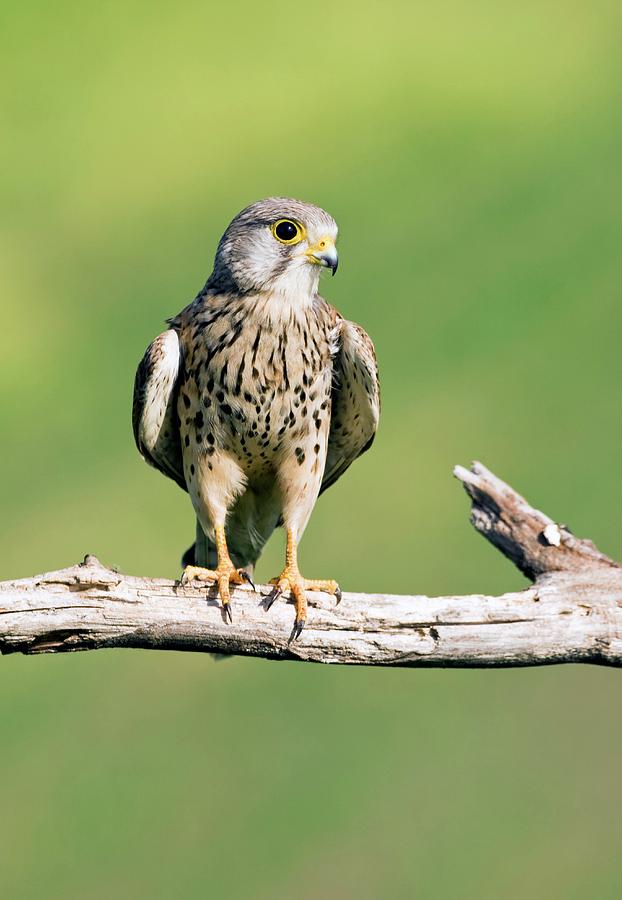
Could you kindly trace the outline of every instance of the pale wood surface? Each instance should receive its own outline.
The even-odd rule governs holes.
[[[468,470],[458,466],[455,472],[473,501],[471,520],[478,530],[513,561],[534,583],[525,590],[495,597],[479,595],[437,597],[344,593],[340,604],[323,594],[310,594],[309,622],[298,641],[289,642],[294,613],[291,605],[278,599],[268,613],[262,604],[272,588],[258,585],[256,594],[247,585],[234,590],[234,624],[225,623],[218,601],[210,598],[205,586],[184,586],[170,580],[129,576],[108,569],[91,555],[82,564],[33,577],[0,583],[0,652],[36,653],[114,647],[201,651],[331,663],[413,666],[499,666],[578,662],[622,665],[622,567],[527,503],[521,496],[477,462]]]

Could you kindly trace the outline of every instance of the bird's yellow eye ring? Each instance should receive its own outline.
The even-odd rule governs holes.
[[[298,223],[289,219],[279,219],[271,226],[271,230],[274,237],[280,242],[287,245],[291,245],[296,244],[303,240],[305,235],[304,228]]]

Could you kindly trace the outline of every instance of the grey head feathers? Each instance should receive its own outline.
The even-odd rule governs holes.
[[[320,207],[291,198],[268,198],[249,205],[234,218],[224,233],[218,245],[213,272],[206,285],[206,289],[239,293],[253,293],[278,289],[304,290],[315,291],[321,267],[310,265],[307,251],[325,236],[335,242],[338,231],[335,219]],[[300,239],[293,243],[282,243],[275,237],[274,226],[283,219],[301,225]]]

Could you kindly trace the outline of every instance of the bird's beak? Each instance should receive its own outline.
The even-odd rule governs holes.
[[[333,276],[336,272],[338,267],[338,255],[334,240],[330,237],[323,237],[314,245],[309,247],[305,254],[310,263],[317,264],[330,268]]]

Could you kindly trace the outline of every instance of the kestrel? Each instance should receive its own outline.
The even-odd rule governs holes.
[[[281,524],[286,528],[286,554],[284,570],[270,582],[275,587],[269,602],[286,591],[292,594],[297,612],[292,637],[298,638],[306,621],[308,589],[325,591],[341,597],[335,580],[306,580],[299,572],[296,550],[319,494],[333,484],[374,439],[379,419],[379,382],[373,342],[360,326],[347,320],[317,293],[321,269],[337,270],[337,226],[332,216],[318,207],[292,199],[272,198],[251,204],[234,218],[218,244],[213,272],[195,300],[167,323],[171,326],[151,343],[138,367],[134,386],[133,425],[135,440],[142,456],[189,493],[198,521],[197,543],[182,580],[215,581],[226,618],[231,622],[230,585],[251,581],[250,573],[272,531]]]

